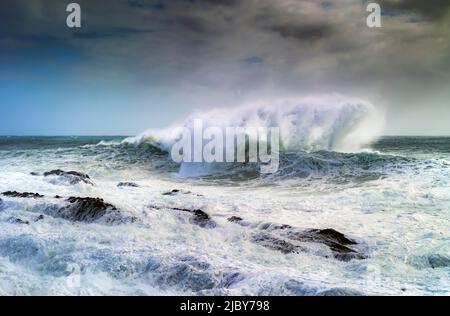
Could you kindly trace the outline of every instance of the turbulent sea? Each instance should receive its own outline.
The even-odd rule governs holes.
[[[340,153],[332,151],[281,151],[279,172],[269,175],[259,175],[257,165],[235,165],[204,175],[187,177],[180,174],[180,166],[172,162],[164,151],[146,142],[135,143],[123,142],[124,137],[0,137],[0,192],[10,191],[38,193],[44,197],[22,197],[0,194],[0,295],[265,295],[414,295],[450,295],[450,137],[384,137],[370,145],[370,150],[356,153]],[[283,251],[283,247],[297,243],[286,238],[276,246],[255,242],[255,235],[269,226],[286,224],[299,230],[331,228],[354,240],[365,259],[337,260],[323,244],[303,242],[300,251]],[[88,221],[62,216],[60,210],[68,206],[67,197],[97,197],[114,206],[119,212],[114,221],[101,217]],[[81,172],[90,175],[88,181],[72,181],[77,177],[43,174],[56,169]],[[208,225],[202,225],[186,210],[203,210],[208,217]],[[243,218],[241,222],[227,220],[232,216]],[[134,186],[117,186],[121,182],[132,182]]]

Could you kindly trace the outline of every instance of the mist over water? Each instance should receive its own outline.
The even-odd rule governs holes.
[[[338,95],[316,96],[278,99],[267,101],[256,101],[231,108],[218,108],[203,112],[198,111],[164,129],[158,130],[149,130],[137,136],[124,140],[125,143],[141,144],[145,142],[157,145],[168,150],[175,141],[174,130],[178,127],[183,127],[193,131],[195,120],[201,120],[204,127],[217,127],[224,130],[228,127],[254,128],[263,127],[267,128],[274,127],[280,128],[282,151],[309,151],[326,150],[349,151],[360,150],[363,146],[376,139],[380,134],[383,128],[383,115],[381,111],[366,101],[354,98],[350,98]]]

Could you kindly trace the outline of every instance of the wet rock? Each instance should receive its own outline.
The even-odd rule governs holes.
[[[193,258],[190,260],[182,260],[170,266],[162,266],[151,271],[155,278],[156,284],[166,287],[167,286],[177,286],[190,291],[197,292],[216,288],[218,284],[217,279],[209,263],[197,260]]]
[[[169,196],[174,196],[180,194],[192,194],[196,196],[203,196],[200,194],[195,194],[190,191],[188,191],[177,189],[170,190],[172,191],[162,193],[162,195]]]
[[[44,214],[43,216],[42,214],[38,216],[35,220],[35,222],[39,221],[44,219]]]
[[[311,229],[306,231],[288,231],[285,235],[290,239],[302,242],[306,242],[321,243],[326,245],[333,252],[333,256],[337,259],[343,261],[349,261],[353,259],[365,259],[366,257],[362,254],[351,248],[347,245],[356,245],[356,242],[347,238],[346,236],[339,232],[333,229]]]
[[[219,286],[222,287],[229,288],[242,281],[245,279],[244,275],[238,272],[232,271],[227,271],[223,273],[221,282],[220,282]]]
[[[263,223],[259,225],[259,229],[264,230],[278,230],[293,229],[294,227],[290,226],[292,225],[282,224],[267,223]]]
[[[429,264],[433,269],[437,268],[441,268],[450,267],[450,257],[438,254],[433,254],[429,256],[428,255],[428,260]]]
[[[343,245],[354,245],[357,243],[356,242],[348,238],[343,234],[333,229],[312,229],[306,232],[314,238],[322,240],[325,242],[329,241],[335,243],[339,243]]]
[[[199,209],[194,210],[178,208],[172,208],[170,209],[174,210],[191,213],[193,215],[190,220],[191,223],[199,226],[205,228],[213,228],[217,226],[217,224],[213,221],[211,219],[209,215],[203,211]]]
[[[10,218],[9,221],[10,222],[14,224],[19,224],[28,225],[30,224],[29,221],[23,220],[19,218]]]
[[[285,240],[268,234],[255,234],[251,237],[253,242],[262,246],[269,249],[279,251],[285,254],[294,253],[298,253],[303,250],[303,248]]]
[[[139,185],[135,184],[137,183],[129,182],[119,182],[117,186],[118,187],[139,187]]]
[[[35,176],[39,176],[39,174],[35,172],[30,172],[30,175]]]
[[[88,175],[79,172],[73,171],[69,171],[67,172],[60,169],[56,169],[48,172],[46,172],[43,174],[45,177],[52,176],[57,176],[64,177],[71,185],[76,184],[82,182],[88,184],[93,185],[93,183]]]
[[[317,294],[320,296],[364,296],[364,294],[356,290],[347,288],[331,288],[333,289],[326,290],[319,293]]]
[[[113,205],[105,202],[102,198],[80,197],[69,197],[67,200],[70,204],[56,211],[56,216],[73,221],[91,223],[101,219],[101,223],[114,224],[125,224],[137,222],[139,220],[136,216],[125,215]]]
[[[54,198],[58,199],[63,198],[61,196],[57,195],[55,195]]]
[[[58,215],[66,219],[74,221],[92,222],[104,216],[109,212],[114,212],[119,213],[116,207],[111,204],[106,203],[103,199],[99,198],[92,198],[88,197],[84,198],[80,197],[71,197],[66,200],[71,204],[63,208],[58,211]]]
[[[213,228],[216,227],[216,223],[211,220],[210,216],[201,210],[197,209],[198,210],[193,210],[191,213],[194,215],[192,219],[191,220],[192,223],[197,225],[201,227]]]
[[[232,216],[227,219],[229,222],[236,223],[243,221],[243,218],[236,216]]]
[[[280,251],[285,254],[290,253],[296,253],[300,251],[308,251],[303,246],[309,243],[318,244],[322,244],[328,247],[331,251],[333,257],[341,261],[349,261],[353,259],[364,259],[367,257],[358,250],[351,246],[358,245],[355,241],[350,239],[343,234],[333,229],[317,229],[301,230],[290,225],[285,224],[265,223],[257,223],[251,225],[259,231],[264,231],[264,233],[255,232],[252,236],[252,241],[269,249]],[[236,223],[242,226],[244,222],[242,218],[233,216],[227,220]],[[325,257],[329,257],[329,255],[324,254]]]
[[[165,196],[169,195],[172,196],[170,195],[175,195],[181,191],[177,189],[174,189],[174,190],[167,192],[162,193],[162,195],[167,195]]]
[[[3,192],[2,195],[10,197],[30,198],[40,198],[44,197],[44,196],[37,193],[23,192],[23,193],[15,191],[6,191],[8,192]]]

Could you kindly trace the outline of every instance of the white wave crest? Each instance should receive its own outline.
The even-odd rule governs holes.
[[[323,150],[346,151],[360,151],[364,146],[377,138],[382,130],[384,121],[382,113],[367,101],[335,95],[325,96],[301,98],[290,98],[249,103],[233,108],[218,108],[203,112],[195,112],[184,119],[161,130],[148,130],[132,138],[128,138],[123,142],[136,144],[147,143],[157,144],[167,149],[174,143],[173,130],[178,127],[186,127],[192,130],[194,119],[202,119],[204,128],[211,126],[218,127],[280,127],[282,149],[293,151],[312,151]]]

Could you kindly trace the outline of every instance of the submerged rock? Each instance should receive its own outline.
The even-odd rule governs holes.
[[[230,222],[237,223],[243,221],[243,218],[236,216],[232,216],[227,219]]]
[[[39,221],[44,219],[44,214],[43,216],[42,214],[38,216],[35,220],[35,222]]]
[[[429,256],[428,257],[428,261],[430,266],[434,269],[439,268],[443,268],[450,267],[450,257],[439,254],[433,254]]]
[[[208,214],[203,211],[199,209],[194,210],[178,208],[172,208],[170,209],[174,210],[191,213],[193,215],[190,220],[191,223],[199,226],[205,228],[213,228],[217,226],[217,224],[213,221],[212,220]]]
[[[188,257],[184,258],[180,258],[180,260],[168,266],[158,266],[148,271],[155,276],[155,282],[160,286],[177,286],[190,291],[197,292],[207,290],[211,290],[217,287],[219,282],[210,264],[208,263],[192,257]]]
[[[46,172],[43,174],[45,177],[52,176],[58,176],[63,177],[68,180],[69,184],[76,184],[82,182],[88,184],[93,185],[93,183],[90,178],[89,175],[74,171],[69,171],[67,172],[60,169],[56,169],[48,172]]]
[[[219,285],[221,287],[229,288],[242,281],[245,279],[245,276],[241,273],[237,271],[226,271],[222,273],[222,278]]]
[[[284,254],[293,253],[297,253],[303,250],[301,247],[285,240],[268,234],[255,234],[251,237],[253,242],[262,246],[269,249],[279,251]]]
[[[331,288],[333,289],[326,290],[319,293],[318,292],[318,296],[364,296],[364,294],[356,290],[348,288]]]
[[[119,182],[117,186],[118,187],[139,187],[139,185],[135,184],[137,183],[129,182]]]
[[[162,195],[175,195],[181,191],[177,189],[173,189],[172,191],[162,193]]]
[[[44,197],[44,196],[37,193],[23,192],[23,193],[15,191],[6,191],[8,192],[3,192],[2,195],[10,197],[30,198],[40,198]]]
[[[190,212],[194,215],[192,219],[191,220],[192,223],[197,225],[201,227],[205,227],[212,228],[216,227],[216,223],[215,222],[211,220],[210,216],[201,210],[197,209]]]
[[[21,224],[28,225],[30,224],[29,221],[23,220],[19,218],[12,217],[8,219],[8,222],[15,224]]]
[[[192,191],[188,191],[177,189],[173,189],[173,190],[166,192],[162,193],[162,195],[168,196],[172,196],[180,194],[192,194],[196,196],[202,196],[201,194],[197,194],[190,192]]]

